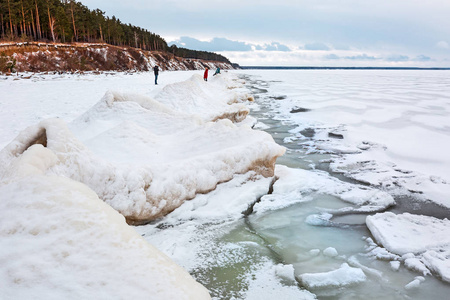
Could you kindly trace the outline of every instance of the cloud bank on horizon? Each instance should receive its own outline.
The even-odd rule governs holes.
[[[171,44],[198,50],[217,52],[242,65],[299,65],[322,66],[408,66],[431,67],[450,67],[450,1],[438,0],[363,0],[319,0],[315,1],[299,0],[248,0],[244,1],[232,0],[192,0],[188,2],[180,0],[132,0],[125,2],[118,0],[82,0],[83,3],[91,8],[100,8],[110,16],[114,15],[124,22],[139,26],[161,35]]]

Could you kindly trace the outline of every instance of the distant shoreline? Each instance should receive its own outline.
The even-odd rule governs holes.
[[[238,66],[242,69],[247,70],[252,70],[250,69],[257,70],[450,70],[450,68],[432,68],[410,67],[322,67],[300,66]]]

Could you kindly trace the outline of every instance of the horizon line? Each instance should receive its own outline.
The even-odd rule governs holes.
[[[242,69],[302,69],[306,70],[311,69],[335,69],[360,70],[450,70],[450,67],[369,67],[371,66],[363,67],[342,67],[320,66],[243,66],[237,65]]]

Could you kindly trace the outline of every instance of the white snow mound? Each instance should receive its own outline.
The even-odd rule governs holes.
[[[196,74],[188,80],[167,85],[154,98],[171,109],[181,112],[196,115],[207,121],[213,121],[219,119],[227,118],[235,122],[239,122],[245,119],[249,112],[249,110],[243,103],[238,103],[249,99],[246,97],[229,91],[223,81],[221,77],[215,78],[209,82],[205,82],[200,75]]]
[[[2,284],[0,299],[150,299],[210,299],[208,291],[194,280],[186,271],[174,263],[165,255],[149,244],[126,223],[124,217],[98,198],[94,191],[83,184],[61,176],[44,175],[45,171],[54,164],[58,164],[58,158],[53,151],[40,145],[33,145],[14,161],[2,174],[15,174],[14,178],[9,176],[0,182],[0,216],[2,220],[0,227],[0,262],[2,266],[0,270],[0,280]]]
[[[125,216],[128,222],[134,224],[142,224],[165,215],[181,205],[186,200],[194,198],[196,194],[208,192],[216,188],[217,184],[233,179],[234,175],[253,171],[266,177],[273,176],[276,157],[284,154],[285,149],[275,143],[270,135],[264,132],[253,130],[247,126],[237,126],[227,119],[210,122],[203,121],[198,117],[184,113],[178,112],[151,98],[144,96],[107,92],[100,102],[67,126],[61,119],[48,119],[26,129],[12,142],[0,152],[0,166],[6,166],[33,144],[42,144],[56,155],[58,162],[46,172],[67,177],[85,184],[95,191],[99,197]],[[190,80],[189,85],[199,85],[194,80]],[[189,95],[189,87],[185,87],[183,91]],[[199,104],[197,110],[202,111],[203,107]],[[36,156],[36,164],[42,158]],[[210,103],[210,107],[216,107],[214,103]]]

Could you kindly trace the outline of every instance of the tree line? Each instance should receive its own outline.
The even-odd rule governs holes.
[[[229,63],[231,64],[231,62],[225,57],[219,54],[217,54],[212,52],[202,51],[192,50],[180,47],[178,47],[175,45],[171,45],[169,48],[169,52],[170,52],[176,56],[182,57],[185,58],[190,58],[207,60],[211,60]]]
[[[69,43],[74,42],[105,43],[113,45],[133,47],[151,51],[166,51],[182,57],[210,59],[208,60],[229,61],[222,56],[214,53],[169,47],[164,39],[160,36],[145,29],[129,24],[122,23],[118,18],[106,16],[104,12],[99,9],[91,10],[80,2],[72,0],[0,0],[0,41],[36,41]]]
[[[80,2],[72,0],[0,0],[0,26],[1,40],[8,41],[47,41],[67,43],[74,42],[100,42],[120,46],[129,46],[149,50],[167,50],[167,44],[162,37],[145,29],[121,22],[118,18],[105,16],[105,12],[99,9],[91,10]]]

